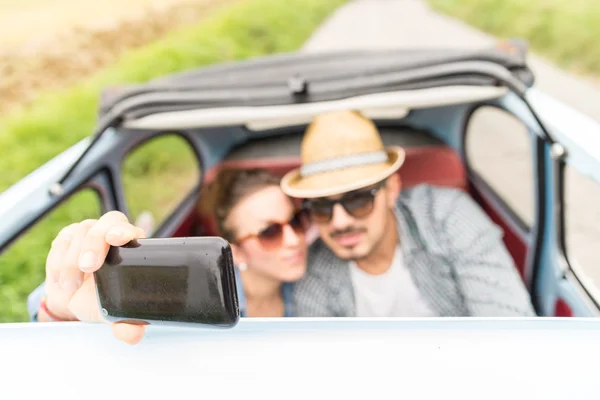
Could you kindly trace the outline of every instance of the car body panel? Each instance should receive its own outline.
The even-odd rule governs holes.
[[[5,360],[10,360],[10,379],[4,380],[1,391],[4,398],[44,398],[50,393],[60,393],[60,399],[94,399],[132,396],[136,398],[178,398],[199,397],[228,399],[241,398],[279,399],[286,398],[359,398],[388,399],[397,398],[478,400],[483,399],[594,399],[600,391],[596,365],[600,355],[600,321],[593,319],[405,319],[246,319],[241,320],[235,328],[226,330],[193,328],[148,327],[147,336],[136,346],[125,345],[111,336],[109,325],[75,323],[11,324],[0,325],[0,352]]]

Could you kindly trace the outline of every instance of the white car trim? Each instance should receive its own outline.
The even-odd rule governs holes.
[[[250,130],[260,130],[307,123],[316,115],[327,111],[347,109],[358,109],[370,118],[396,119],[405,117],[410,109],[433,107],[474,102],[501,97],[509,91],[503,87],[456,86],[389,92],[357,96],[338,100],[309,103],[272,106],[210,108],[158,113],[125,121],[126,128],[158,130],[167,129],[184,129],[245,124]]]

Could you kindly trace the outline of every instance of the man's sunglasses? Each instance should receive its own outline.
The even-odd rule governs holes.
[[[359,190],[344,194],[341,198],[334,200],[325,198],[307,199],[303,200],[303,206],[310,214],[313,221],[319,223],[326,223],[332,220],[334,206],[339,203],[350,216],[360,219],[368,216],[372,211],[374,207],[374,199],[381,188],[385,185],[385,180],[378,183],[374,188]]]
[[[247,235],[237,240],[238,243],[251,238],[256,238],[263,249],[268,250],[272,250],[278,248],[282,245],[284,228],[287,224],[291,227],[297,235],[301,235],[305,234],[309,227],[309,220],[306,210],[301,209],[294,214],[291,219],[283,223],[277,222],[272,223],[258,233]]]

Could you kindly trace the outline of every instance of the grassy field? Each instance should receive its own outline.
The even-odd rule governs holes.
[[[89,134],[94,126],[100,89],[116,83],[141,82],[168,73],[222,61],[244,59],[270,53],[291,51],[300,47],[313,31],[334,9],[343,4],[344,0],[245,0],[213,13],[200,24],[179,29],[160,40],[126,54],[116,63],[81,83],[60,91],[47,92],[25,110],[0,121],[0,147],[4,155],[0,160],[0,191],[4,190],[45,162]],[[24,321],[28,318],[25,303],[27,294],[44,279],[45,257],[52,239],[61,227],[72,222],[99,215],[99,207],[92,193],[82,193],[59,208],[0,256],[0,322]],[[130,198],[130,205],[136,210],[148,209],[155,213],[170,202],[162,198],[148,204],[148,200],[156,191],[153,178],[160,177],[170,183],[173,177],[185,175],[181,168],[190,164],[176,157],[173,163],[163,162],[160,171],[149,170],[147,161],[149,157],[174,150],[177,143],[171,145],[150,147],[145,155],[132,157],[132,164],[126,166],[125,183],[136,196]],[[142,186],[134,177],[151,178]],[[182,184],[189,184],[188,179],[184,179]]]
[[[600,43],[597,39],[600,35],[600,2],[583,0],[426,0],[437,10],[460,19],[475,27],[499,37],[521,37],[528,40],[534,51],[563,67],[579,74],[600,75]]]

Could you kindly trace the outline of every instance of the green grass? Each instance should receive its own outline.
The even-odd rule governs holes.
[[[0,148],[3,156],[0,160],[0,192],[4,190],[35,169],[89,134],[94,127],[100,90],[109,85],[131,82],[140,82],[169,73],[224,61],[244,59],[271,53],[292,51],[300,47],[315,29],[334,9],[343,4],[347,0],[245,0],[215,12],[198,25],[177,30],[161,40],[129,53],[112,66],[73,87],[57,92],[44,93],[31,107],[0,120]],[[99,216],[100,210],[93,193],[84,192],[77,195],[54,211],[0,256],[0,322],[27,321],[26,297],[44,278],[44,263],[50,243],[60,228],[72,222]],[[150,144],[126,160],[124,181],[129,204],[135,214],[144,209],[152,211],[161,218],[182,194],[179,190],[163,191],[164,187],[187,188],[197,177],[197,171],[189,168],[195,166],[193,158],[180,155],[181,143],[168,138],[170,144]],[[164,155],[159,168],[154,167],[146,161],[160,154]]]
[[[534,51],[561,66],[574,72],[588,74],[600,74],[600,8],[600,2],[583,0],[427,0],[435,9],[465,21],[471,25],[496,36],[504,38],[513,37],[520,37],[528,40]]]

